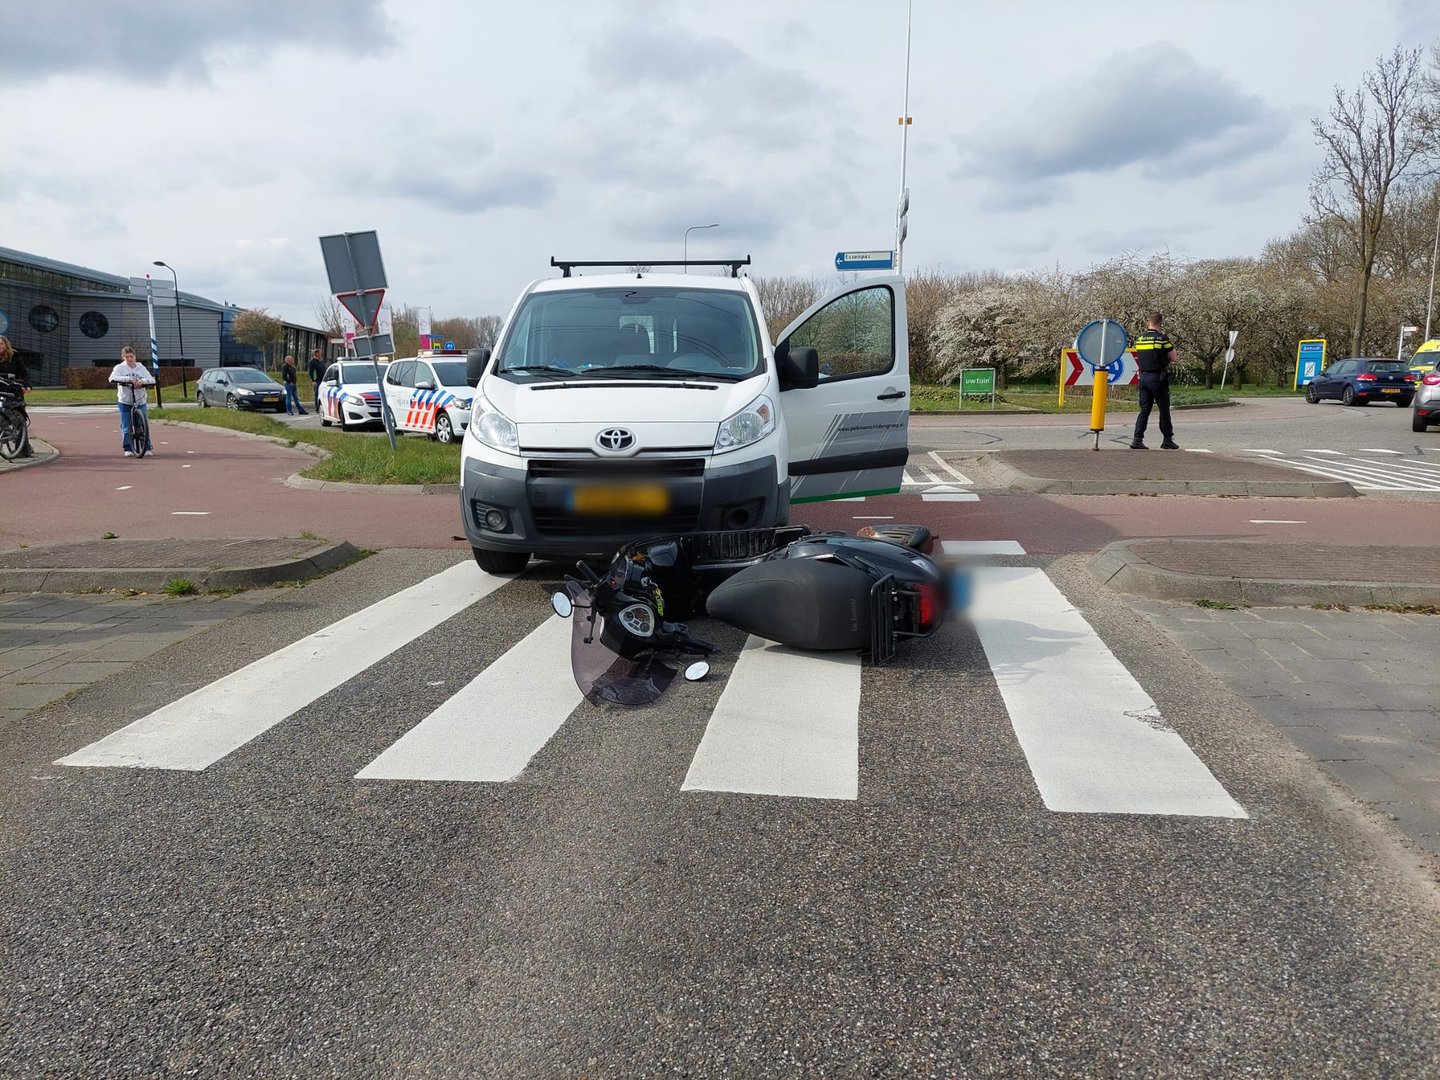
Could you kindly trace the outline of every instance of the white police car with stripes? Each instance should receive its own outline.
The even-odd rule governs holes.
[[[466,382],[466,362],[464,354],[436,352],[421,352],[416,357],[395,359],[390,365],[381,384],[398,430],[431,435],[440,443],[450,443],[457,440],[469,426],[474,391]]]
[[[322,427],[338,423],[344,431],[365,424],[383,424],[380,390],[375,381],[375,366],[371,360],[348,359],[331,364],[323,377],[317,393],[318,405]],[[381,361],[378,366],[382,379],[389,361]]]

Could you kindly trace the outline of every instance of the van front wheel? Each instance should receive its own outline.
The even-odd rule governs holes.
[[[530,559],[529,552],[504,551],[481,548],[472,546],[472,552],[476,562],[483,571],[490,574],[514,574],[524,570]]]

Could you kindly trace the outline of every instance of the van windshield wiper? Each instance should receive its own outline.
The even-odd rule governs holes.
[[[524,365],[522,366],[506,367],[498,370],[497,374],[520,373],[535,373],[568,378],[576,376],[578,373],[568,368],[552,365]]]
[[[712,379],[720,381],[737,381],[742,377],[731,373],[707,372],[696,371],[656,364],[627,364],[610,366],[590,370],[585,373],[587,377],[603,377],[615,374],[625,376],[634,374],[653,375],[685,379]]]

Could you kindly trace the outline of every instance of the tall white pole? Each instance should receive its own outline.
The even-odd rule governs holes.
[[[1427,313],[1425,327],[1425,341],[1430,341],[1431,323],[1431,318],[1434,302],[1436,275],[1436,266],[1437,254],[1440,254],[1440,184],[1436,185],[1435,191],[1437,206],[1437,215],[1435,240],[1432,249],[1432,267],[1430,279],[1429,297],[1427,303]]]
[[[896,274],[903,273],[903,227],[905,216],[903,206],[906,190],[908,151],[908,131],[910,124],[908,106],[911,48],[911,19],[913,12],[913,0],[907,2],[906,53],[903,108],[900,123],[902,130],[902,160],[900,194],[897,204],[896,237]]]
[[[157,407],[163,407],[161,395],[159,357],[154,311],[153,296],[153,285],[151,277],[147,272],[146,277],[146,291],[148,322],[152,368],[156,382],[156,389]]]

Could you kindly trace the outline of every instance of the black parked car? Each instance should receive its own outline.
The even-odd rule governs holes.
[[[1363,405],[1382,400],[1395,402],[1400,408],[1409,408],[1415,391],[1415,376],[1405,362],[1389,359],[1354,358],[1338,360],[1323,370],[1306,387],[1305,397],[1308,402],[1315,403],[1327,398],[1337,398],[1346,406]]]
[[[196,384],[196,401],[201,407],[222,406],[233,410],[250,409],[269,409],[278,412],[285,412],[284,387],[256,368],[245,366],[212,368],[202,373]]]

